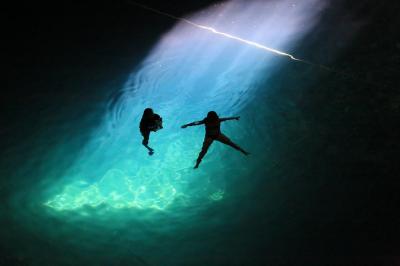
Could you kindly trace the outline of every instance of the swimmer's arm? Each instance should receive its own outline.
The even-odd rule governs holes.
[[[200,121],[197,121],[187,124],[181,126],[181,128],[185,128],[189,126],[195,126],[199,125],[204,124],[204,120]]]
[[[222,122],[230,120],[239,120],[240,118],[240,116],[236,116],[238,117],[233,117],[221,118],[219,119],[221,123]]]

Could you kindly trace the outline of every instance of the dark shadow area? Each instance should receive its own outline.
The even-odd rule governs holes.
[[[299,130],[292,135],[293,139],[304,139],[299,148],[288,147],[288,153],[282,153],[279,166],[286,169],[281,176],[265,172],[281,180],[278,184],[268,178],[255,194],[260,196],[255,202],[266,207],[264,214],[257,208],[255,213],[250,214],[237,230],[248,236],[245,246],[250,246],[254,238],[259,239],[259,250],[249,248],[245,254],[260,258],[267,249],[274,254],[285,254],[289,250],[297,252],[300,257],[272,259],[272,265],[346,265],[397,265],[400,233],[398,226],[400,216],[398,211],[400,183],[398,179],[400,168],[398,162],[400,151],[398,124],[400,120],[400,95],[397,89],[400,85],[400,43],[397,34],[400,23],[399,16],[400,6],[398,2],[342,1],[343,5],[337,7],[337,11],[354,14],[354,19],[363,26],[347,48],[332,58],[326,51],[340,50],[342,36],[337,36],[339,27],[347,27],[351,30],[352,25],[331,24],[337,13],[328,10],[329,15],[324,16],[321,24],[327,23],[331,27],[322,27],[308,36],[307,47],[300,47],[300,57],[315,62],[328,63],[332,68],[347,74],[330,73],[311,68],[307,71],[298,71],[304,66],[292,64],[286,67],[285,71],[274,77],[271,83],[279,84],[280,93],[272,97],[271,102],[279,102],[281,98],[292,98],[310,126],[307,132]],[[278,220],[271,220],[271,204],[280,206]],[[262,227],[279,228],[277,236],[262,233]],[[306,90],[300,91],[296,89],[296,81],[310,84]],[[274,191],[286,191],[281,196],[264,196]],[[314,71],[321,72],[318,81],[312,77]],[[281,229],[288,230],[282,240]],[[284,226],[276,224],[283,221],[287,222]],[[328,40],[319,38],[320,35],[327,36]],[[259,228],[248,233],[249,228]]]

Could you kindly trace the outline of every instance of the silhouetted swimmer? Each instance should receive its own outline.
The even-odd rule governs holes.
[[[163,128],[162,125],[162,118],[157,114],[155,114],[151,108],[146,108],[143,113],[143,115],[140,122],[140,131],[143,137],[143,139],[142,143],[149,151],[149,155],[153,155],[154,153],[154,149],[150,148],[148,145],[150,133],[151,131],[155,132],[158,130]]]
[[[213,141],[216,140],[232,147],[237,150],[242,152],[245,155],[249,155],[249,153],[231,141],[228,137],[221,133],[220,128],[220,123],[229,120],[239,120],[240,117],[219,118],[215,111],[211,111],[207,113],[207,117],[202,120],[183,125],[181,128],[185,128],[189,126],[195,126],[204,124],[206,132],[205,131],[205,136],[203,144],[202,149],[199,154],[194,168],[198,168],[199,165],[203,157],[204,157]]]

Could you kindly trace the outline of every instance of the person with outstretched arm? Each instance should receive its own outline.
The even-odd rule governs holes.
[[[240,117],[234,117],[220,118],[215,111],[211,111],[207,113],[207,117],[200,121],[193,122],[188,124],[182,125],[181,128],[185,128],[189,126],[205,125],[205,136],[202,148],[199,154],[196,162],[195,169],[199,167],[199,165],[204,157],[213,141],[216,140],[224,144],[228,145],[241,152],[245,155],[249,155],[249,153],[234,143],[226,136],[220,131],[220,123],[225,121],[232,120],[239,120]]]

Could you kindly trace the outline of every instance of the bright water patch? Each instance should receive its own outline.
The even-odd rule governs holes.
[[[242,120],[225,122],[221,128],[232,140],[250,151],[256,151],[260,143],[243,141],[264,138],[266,132],[251,130],[255,122],[251,120],[262,107],[257,99],[260,87],[285,59],[258,49],[180,22],[161,38],[148,56],[129,78],[121,92],[109,102],[102,124],[94,130],[88,143],[84,146],[75,162],[51,189],[57,194],[50,196],[45,205],[59,211],[80,209],[86,206],[117,209],[135,208],[165,210],[173,204],[189,206],[223,200],[229,192],[225,189],[230,179],[248,174],[253,164],[263,158],[258,155],[247,158],[231,148],[218,143],[213,144],[199,169],[193,170],[193,165],[202,144],[204,129],[200,127],[181,129],[180,125],[204,118],[208,111],[215,110],[222,116],[242,115]],[[324,6],[321,1],[310,0],[295,4],[291,1],[230,1],[212,7],[192,15],[189,19],[201,24],[284,51],[289,51],[304,34],[310,30],[318,20],[318,14]],[[150,146],[156,150],[154,156],[148,156],[145,148],[141,146],[141,137],[138,127],[143,110],[150,106],[164,118],[164,129],[150,135]]]

